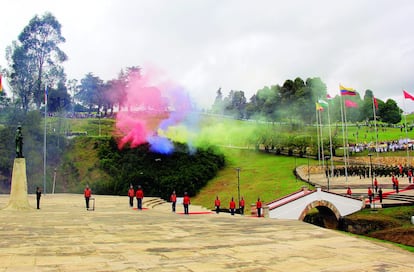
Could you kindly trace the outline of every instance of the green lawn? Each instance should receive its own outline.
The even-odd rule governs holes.
[[[301,189],[304,186],[308,186],[308,184],[296,179],[293,173],[295,165],[303,165],[308,163],[308,159],[281,156],[277,156],[252,150],[229,148],[221,148],[226,157],[227,165],[223,170],[219,172],[218,176],[209,182],[207,186],[201,190],[199,194],[193,198],[192,203],[213,209],[214,205],[214,199],[218,195],[221,200],[223,207],[228,207],[231,197],[238,198],[238,180],[236,168],[240,168],[240,194],[245,198],[247,213],[250,211],[250,204],[255,203],[258,197],[267,202]],[[318,162],[310,159],[309,163],[312,165]]]

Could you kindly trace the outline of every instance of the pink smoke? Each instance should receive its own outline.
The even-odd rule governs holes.
[[[138,72],[129,77],[127,87],[122,90],[113,90],[114,92],[121,91],[125,93],[124,98],[119,104],[125,106],[120,108],[116,118],[116,127],[118,136],[122,136],[118,142],[118,146],[121,150],[127,143],[133,148],[144,143],[149,143],[152,151],[167,154],[173,152],[173,144],[169,139],[158,134],[159,130],[167,131],[170,126],[178,125],[185,121],[192,109],[192,104],[188,95],[183,88],[171,82],[153,83],[158,79],[148,74],[141,76]]]

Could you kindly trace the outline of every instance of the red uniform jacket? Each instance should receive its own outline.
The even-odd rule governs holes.
[[[176,194],[172,194],[170,197],[170,201],[172,202],[176,202]]]
[[[221,204],[220,200],[218,199],[216,199],[215,202],[215,206],[220,206]]]
[[[144,196],[143,190],[142,189],[138,189],[136,192],[136,198],[141,198],[141,200]]]
[[[235,209],[236,208],[236,204],[235,201],[230,201],[230,205],[229,203],[230,209]]]
[[[91,197],[91,190],[88,188],[87,187],[84,191],[84,196],[87,197]]]
[[[240,200],[239,206],[242,207],[246,206],[245,205],[245,202],[243,198],[242,200]]]
[[[128,191],[128,196],[130,197],[134,197],[135,196],[135,192],[133,188],[130,188]]]
[[[190,197],[187,195],[186,194],[183,198],[183,204],[190,204]]]
[[[257,201],[256,206],[257,209],[262,208],[262,202],[261,201]]]

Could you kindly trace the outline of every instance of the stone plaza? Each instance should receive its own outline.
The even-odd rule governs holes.
[[[332,230],[322,228],[296,220],[282,220],[239,215],[233,216],[227,213],[215,214],[202,207],[190,205],[190,215],[182,215],[182,205],[178,205],[177,213],[172,213],[169,203],[160,203],[154,198],[144,198],[144,210],[131,209],[126,196],[111,196],[95,195],[95,210],[91,211],[86,210],[83,194],[48,194],[42,197],[40,210],[33,209],[25,211],[1,209],[8,205],[9,195],[0,195],[0,272],[7,271],[287,271],[414,271],[414,254],[389,244],[373,241]],[[35,195],[28,195],[29,202],[32,207],[36,206]]]

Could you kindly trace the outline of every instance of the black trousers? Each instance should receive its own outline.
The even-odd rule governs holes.
[[[137,207],[140,211],[142,208],[142,198],[137,198]]]
[[[85,197],[86,207],[88,210],[89,208],[89,203],[90,197]]]

